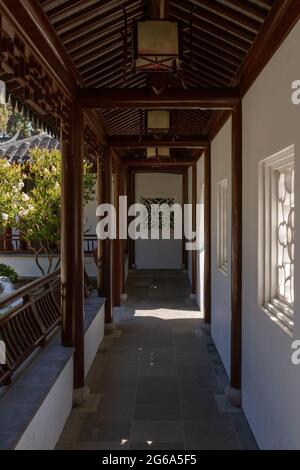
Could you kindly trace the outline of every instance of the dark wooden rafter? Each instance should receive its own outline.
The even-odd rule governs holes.
[[[238,72],[231,82],[232,87],[238,83],[240,87],[242,97],[245,95],[266,64],[267,64],[278,49],[290,31],[300,18],[300,3],[292,0],[279,0],[268,6],[272,8],[269,13],[256,38],[244,59]],[[231,113],[225,112],[216,112],[207,123],[206,130],[210,134],[210,138],[213,139],[229,117]]]
[[[146,168],[151,167],[155,168],[159,167],[164,168],[172,168],[176,169],[185,167],[189,167],[195,163],[196,159],[189,159],[182,157],[181,158],[163,159],[165,158],[157,159],[147,159],[143,160],[136,158],[137,159],[124,158],[123,161],[125,166],[132,168]]]
[[[176,138],[168,137],[170,136],[158,137],[149,135],[149,136],[142,138],[133,137],[127,136],[111,136],[107,138],[107,144],[111,147],[115,149],[134,149],[138,148],[151,147],[165,147],[188,148],[202,149],[206,148],[209,142],[207,137],[199,135],[200,136],[192,136]]]
[[[184,25],[183,41],[186,52],[191,46],[190,24],[192,10],[192,39],[193,61],[188,52],[182,68],[185,83],[189,88],[210,87],[228,87],[234,81],[247,54],[260,31],[276,0],[254,2],[246,0],[223,1],[219,0],[171,0],[167,2],[156,0],[152,2],[153,11],[150,16],[178,20]],[[126,79],[124,83],[124,61],[122,32],[124,32],[124,6],[125,8],[128,28],[131,29],[133,20],[149,17],[148,2],[141,0],[121,0],[117,2],[113,0],[89,0],[85,2],[66,2],[55,0],[40,0],[41,5],[84,81],[84,86],[91,86],[96,88],[111,87],[139,88],[146,86],[147,81],[145,73],[133,74],[130,64],[130,36],[127,43],[128,54],[126,65]],[[108,133],[140,135],[134,112],[128,115],[126,121],[122,116],[122,111],[118,109],[106,116],[103,107],[102,112],[107,125]],[[194,116],[188,110],[185,117],[184,133],[195,121]],[[200,111],[203,121],[203,129],[207,130],[212,117],[204,111]],[[181,87],[182,83],[180,77],[171,78],[171,87]],[[119,130],[126,125],[130,132]]]
[[[0,71],[0,78],[5,82],[8,94],[11,94],[12,103],[17,102],[19,109],[24,109],[28,117],[47,130],[53,132],[58,136],[63,131],[65,137],[69,135],[70,127],[70,112],[76,86],[83,83],[79,73],[63,46],[55,31],[51,25],[45,13],[37,1],[31,0],[25,0],[21,2],[17,0],[0,0],[1,31],[0,40],[0,45],[2,56]],[[96,133],[103,136],[104,123],[99,113],[89,110],[85,112],[85,117],[91,126],[97,129]]]
[[[155,94],[154,91],[142,89],[118,89],[86,88],[77,90],[77,99],[83,108],[88,109],[110,109],[134,108],[149,109],[158,108],[179,109],[232,109],[238,102],[240,98],[239,87],[224,88],[217,87],[215,88],[197,88],[188,90],[180,89],[169,89],[160,95]]]

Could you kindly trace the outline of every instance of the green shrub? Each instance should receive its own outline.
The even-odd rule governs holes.
[[[18,276],[15,270],[10,266],[4,264],[0,264],[0,276],[2,276],[6,277],[14,284],[17,282],[18,278]]]

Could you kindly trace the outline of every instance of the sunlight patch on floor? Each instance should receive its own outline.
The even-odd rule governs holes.
[[[179,309],[181,310],[171,309],[154,309],[148,310],[136,309],[134,315],[136,317],[151,317],[160,319],[164,320],[193,319],[203,319],[204,317],[202,313],[197,311],[193,312],[189,310],[185,310]]]

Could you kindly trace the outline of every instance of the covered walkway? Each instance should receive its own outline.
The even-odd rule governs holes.
[[[87,380],[91,393],[88,402],[81,408],[73,409],[56,449],[112,450],[119,449],[153,449],[158,450],[195,449],[256,449],[256,444],[242,411],[232,408],[226,403],[223,393],[228,380],[217,351],[195,303],[189,300],[190,284],[184,271],[132,271],[129,277],[128,288],[129,297],[127,304],[114,311],[119,328],[105,338]]]

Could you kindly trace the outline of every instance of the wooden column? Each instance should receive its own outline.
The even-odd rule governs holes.
[[[126,251],[126,240],[120,240],[121,252],[120,260],[121,282],[121,300],[125,300],[127,296],[126,295],[126,277],[125,273]],[[120,195],[122,196],[126,196],[126,181],[124,167],[122,166],[121,165],[119,175],[119,179]]]
[[[105,324],[111,324],[113,321],[112,312],[113,314],[113,279],[112,266],[113,262],[112,247],[112,240],[109,238],[103,241],[103,289],[104,295],[106,299],[105,308]],[[112,204],[112,158],[110,149],[106,146],[104,157],[104,168],[103,195],[103,204]]]
[[[204,193],[204,245],[205,249],[204,272],[204,315],[205,323],[210,324],[211,322],[211,149],[210,144],[206,150],[205,154],[204,163],[204,182],[205,186]]]
[[[197,228],[197,166],[195,162],[192,167],[192,205],[193,209],[192,216],[192,226],[193,232],[196,232]],[[195,248],[192,252],[192,294],[196,296],[197,288],[197,251]]]
[[[182,190],[183,212],[182,210],[183,216],[183,228],[182,249],[182,264],[183,266],[187,271],[188,267],[188,253],[186,249],[186,240],[185,233],[184,228],[185,230],[184,215],[184,206],[188,204],[188,171],[187,169],[183,171],[183,180],[182,184],[183,184]]]
[[[103,242],[98,238],[97,245],[97,285],[98,295],[101,296],[103,295],[103,282],[102,251],[102,247]],[[100,157],[98,157],[97,162],[97,182],[96,180],[97,187],[96,191],[97,203],[97,207],[102,203],[103,183],[102,162]],[[99,221],[99,217],[97,221]]]
[[[231,385],[232,389],[241,390],[241,339],[242,317],[242,104],[240,103],[234,110],[232,114],[232,237],[231,270],[231,302],[232,306],[231,325]]]
[[[62,341],[63,345],[75,347],[74,360],[74,389],[80,389],[85,386],[84,365],[84,265],[83,242],[83,111],[75,102],[72,107],[71,124],[71,131],[69,140],[62,143],[62,212],[61,245],[62,258],[61,265],[62,293]]]
[[[132,171],[130,171],[128,180],[129,184],[129,207],[133,204],[135,204],[135,173],[132,169]],[[135,262],[135,241],[131,239],[128,240],[129,254],[129,265],[132,270],[136,267]],[[130,223],[132,219],[133,218],[129,218],[127,223]]]
[[[114,185],[114,201],[116,212],[117,217],[116,224],[116,228],[117,238],[113,242],[113,304],[115,307],[119,307],[121,302],[121,263],[120,265],[121,259],[121,241],[119,238],[119,197],[120,191],[119,182],[120,184],[119,175],[119,168],[116,168],[115,174]]]

